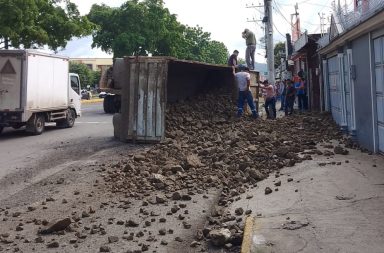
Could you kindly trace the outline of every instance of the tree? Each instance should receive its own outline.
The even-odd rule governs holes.
[[[48,45],[51,50],[56,50],[60,47],[65,47],[68,41],[74,36],[81,37],[90,34],[93,29],[93,25],[86,16],[81,16],[76,5],[68,0],[0,0],[0,45],[3,44],[3,48],[8,49],[10,46],[16,48],[24,47],[25,48],[33,48]]]
[[[87,87],[88,85],[93,88],[100,78],[99,76],[98,78],[99,73],[98,71],[94,71],[90,69],[87,65],[81,63],[77,63],[71,62],[70,61],[69,70],[71,73],[75,73],[79,75],[82,88],[82,89]]]
[[[228,52],[224,44],[211,41],[209,33],[203,31],[201,27],[191,27],[183,25],[177,21],[177,17],[169,12],[162,0],[146,0],[142,1],[134,0],[129,0],[119,8],[112,8],[105,5],[93,5],[88,16],[89,20],[97,25],[96,29],[93,32],[93,47],[100,47],[104,52],[113,53],[115,58],[119,57],[135,55],[172,56],[181,59],[210,62],[213,63],[224,63],[223,58],[224,53],[226,59]]]
[[[278,68],[280,66],[281,62],[281,57],[282,59],[285,55],[285,43],[283,42],[277,42],[279,43],[275,44],[274,50],[275,68]]]
[[[204,62],[208,63],[219,64],[223,64],[223,65],[227,64],[229,52],[225,45],[221,42],[215,41],[209,41],[208,45],[203,49],[205,57],[204,58]]]

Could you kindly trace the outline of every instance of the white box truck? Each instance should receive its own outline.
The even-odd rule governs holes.
[[[44,130],[46,122],[56,122],[57,127],[73,127],[76,117],[80,116],[81,112],[80,82],[77,74],[69,73],[69,59],[66,57],[42,53],[34,50],[0,50],[0,134],[4,127],[12,127],[16,129],[26,125],[26,131],[36,135],[41,134]]]

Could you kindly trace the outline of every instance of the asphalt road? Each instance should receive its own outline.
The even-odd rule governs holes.
[[[76,119],[74,128],[64,129],[55,128],[55,124],[48,124],[44,133],[38,136],[32,136],[25,132],[24,128],[17,130],[10,128],[6,128],[0,136],[0,181],[6,177],[9,178],[13,174],[22,174],[19,170],[26,170],[29,168],[35,168],[34,172],[50,169],[64,162],[75,160],[93,153],[99,150],[117,144],[113,137],[112,115],[105,114],[103,110],[102,103],[95,103],[93,104],[84,104],[82,107],[82,117]],[[28,173],[23,176],[28,176]]]

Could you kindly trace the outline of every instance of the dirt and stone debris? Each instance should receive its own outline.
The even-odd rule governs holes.
[[[104,185],[106,193],[117,197],[119,201],[102,200],[98,207],[90,207],[85,198],[91,197],[97,193],[84,191],[76,187],[71,190],[71,196],[56,198],[62,201],[44,199],[44,205],[26,209],[31,214],[36,213],[43,206],[48,208],[52,205],[72,205],[73,211],[62,215],[71,217],[52,222],[37,218],[32,222],[40,228],[41,237],[37,232],[30,240],[51,247],[64,247],[61,242],[49,240],[45,235],[62,236],[69,234],[66,243],[75,248],[80,247],[85,240],[92,240],[99,252],[114,252],[113,248],[128,242],[136,245],[126,252],[136,252],[155,251],[160,247],[166,248],[175,243],[197,250],[203,251],[212,246],[221,248],[227,252],[238,252],[242,241],[245,216],[252,214],[252,210],[246,210],[240,207],[233,213],[226,211],[229,206],[242,198],[251,199],[253,195],[247,195],[248,190],[257,187],[257,183],[272,174],[279,179],[281,168],[312,159],[312,155],[322,155],[327,158],[335,154],[348,155],[348,150],[341,146],[355,147],[351,141],[344,138],[329,114],[300,114],[275,120],[253,119],[247,115],[239,119],[234,117],[235,107],[228,95],[202,95],[194,100],[168,105],[166,124],[166,137],[161,143],[149,146],[136,153],[124,153],[111,163],[104,163],[98,166],[102,180],[95,181],[93,187],[99,189]],[[199,210],[207,218],[198,225],[192,222],[191,217],[202,198],[212,203],[212,208]],[[107,222],[101,222],[100,214],[114,208],[131,215],[114,217],[113,212]],[[0,239],[4,245],[11,244],[16,240],[13,230],[10,237],[3,234]],[[6,211],[4,218],[20,219],[24,213]],[[332,140],[339,140],[339,144],[320,148],[318,143],[327,143]],[[183,238],[179,233],[186,230],[193,234],[193,238]],[[68,180],[60,178],[54,182],[61,186],[65,186]],[[298,223],[287,223],[286,229],[295,229]],[[124,233],[115,234],[116,227],[125,229]],[[217,197],[209,196],[210,192],[218,191]],[[280,187],[282,180],[275,182],[275,187]],[[78,200],[78,207],[72,203],[73,198]],[[268,187],[267,195],[274,191]],[[288,182],[294,181],[290,177]]]

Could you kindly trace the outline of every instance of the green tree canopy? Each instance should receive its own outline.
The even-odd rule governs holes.
[[[95,85],[99,82],[100,76],[100,72],[91,70],[86,64],[70,62],[69,69],[70,73],[75,73],[79,75],[82,89],[86,88],[89,84],[91,87],[95,87]]]
[[[172,14],[165,8],[162,0],[146,0],[142,1],[134,0],[129,0],[119,8],[112,8],[105,5],[93,5],[88,16],[89,20],[97,25],[97,29],[93,31],[93,47],[98,47],[108,53],[113,53],[115,57],[120,57],[132,55],[146,55],[151,54],[155,56],[171,56],[182,59],[225,64],[228,56],[228,51],[223,43],[211,41],[209,33],[203,31],[201,27],[192,27],[186,26],[178,22],[176,16]]]
[[[281,62],[281,58],[285,56],[285,43],[283,42],[277,42],[279,43],[275,44],[274,51],[275,67],[276,68],[278,68],[280,66]]]
[[[23,48],[41,47],[47,44],[51,50],[56,50],[60,47],[65,47],[68,41],[73,37],[81,37],[90,34],[93,29],[94,25],[90,22],[86,16],[81,16],[76,5],[69,0],[0,0],[0,47],[7,48],[10,46],[16,48],[25,47]]]

